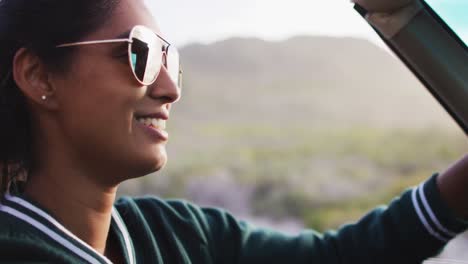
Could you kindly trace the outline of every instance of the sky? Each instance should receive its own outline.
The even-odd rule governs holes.
[[[365,38],[383,47],[381,40],[365,21],[353,10],[351,0],[209,0],[146,0],[157,20],[165,37],[178,46],[182,46],[192,42],[209,43],[231,37],[256,37],[271,40],[281,40],[297,35],[351,36]],[[449,13],[452,18],[452,22],[462,28],[465,41],[468,35],[468,0],[429,0],[436,8],[441,8],[445,13]]]
[[[455,30],[465,43],[468,45],[468,0],[426,0],[432,7],[432,8],[438,12],[440,16],[444,18],[449,25]]]

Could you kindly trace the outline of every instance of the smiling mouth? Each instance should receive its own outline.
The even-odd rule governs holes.
[[[141,117],[142,118],[135,118],[137,122],[146,126],[154,129],[165,130],[166,128],[166,120],[161,119],[157,118]]]

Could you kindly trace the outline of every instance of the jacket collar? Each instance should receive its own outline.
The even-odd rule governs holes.
[[[111,261],[97,251],[72,233],[47,212],[23,197],[17,196],[6,195],[0,205],[0,210],[32,226],[43,234],[49,239],[54,241],[68,251],[89,263],[111,263]],[[114,206],[112,213],[111,230],[115,230],[116,235],[121,243],[127,263],[135,263],[135,253],[132,241],[124,222]]]

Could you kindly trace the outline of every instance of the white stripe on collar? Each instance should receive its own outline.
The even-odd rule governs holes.
[[[124,238],[124,239],[126,246],[127,254],[129,258],[129,263],[132,264],[136,263],[136,260],[134,255],[133,244],[132,244],[130,236],[127,229],[120,216],[118,212],[114,207],[112,211],[112,216],[121,232]]]
[[[8,210],[9,211],[2,210],[32,225],[70,250],[81,257],[89,261],[88,258],[90,258],[94,261],[90,263],[102,263],[98,261],[92,256],[72,244],[65,238],[59,234],[58,234],[46,226],[42,224],[30,217],[12,208],[2,204],[0,208]],[[111,264],[112,262],[89,245],[85,242],[76,236],[51,216],[47,213],[32,204],[21,198],[14,196],[9,195],[5,195],[5,198],[9,201],[13,202],[41,216],[47,221],[84,247],[101,257],[104,262]],[[65,244],[61,242],[54,238],[59,238],[63,241],[69,242]],[[77,253],[76,249],[79,249],[80,254]],[[14,211],[18,213],[10,213]],[[71,245],[71,247],[66,245]]]
[[[74,245],[69,241],[53,231],[41,223],[37,221],[29,216],[18,211],[10,207],[0,204],[0,210],[26,222],[33,226],[45,234],[77,255],[83,259],[90,263],[100,264],[101,262],[97,260],[81,249]]]

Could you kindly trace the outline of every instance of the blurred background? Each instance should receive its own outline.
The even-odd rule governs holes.
[[[357,220],[377,205],[389,203],[393,197],[444,169],[468,151],[466,136],[439,104],[399,60],[389,51],[370,27],[354,10],[349,0],[291,0],[287,1],[255,0],[222,1],[212,0],[185,0],[146,1],[159,23],[163,35],[179,47],[184,71],[183,99],[174,106],[168,128],[171,138],[168,147],[169,163],[163,171],[123,184],[119,195],[155,195],[167,198],[184,198],[201,205],[223,207],[238,217],[262,226],[272,227],[294,234],[305,227],[321,231],[338,228],[342,224]],[[442,253],[444,257],[468,259],[466,234],[457,239]],[[435,7],[462,14],[459,10],[468,10],[468,2],[452,0],[432,1]],[[468,36],[468,20],[461,15],[452,15],[453,23],[460,27],[462,38]]]

